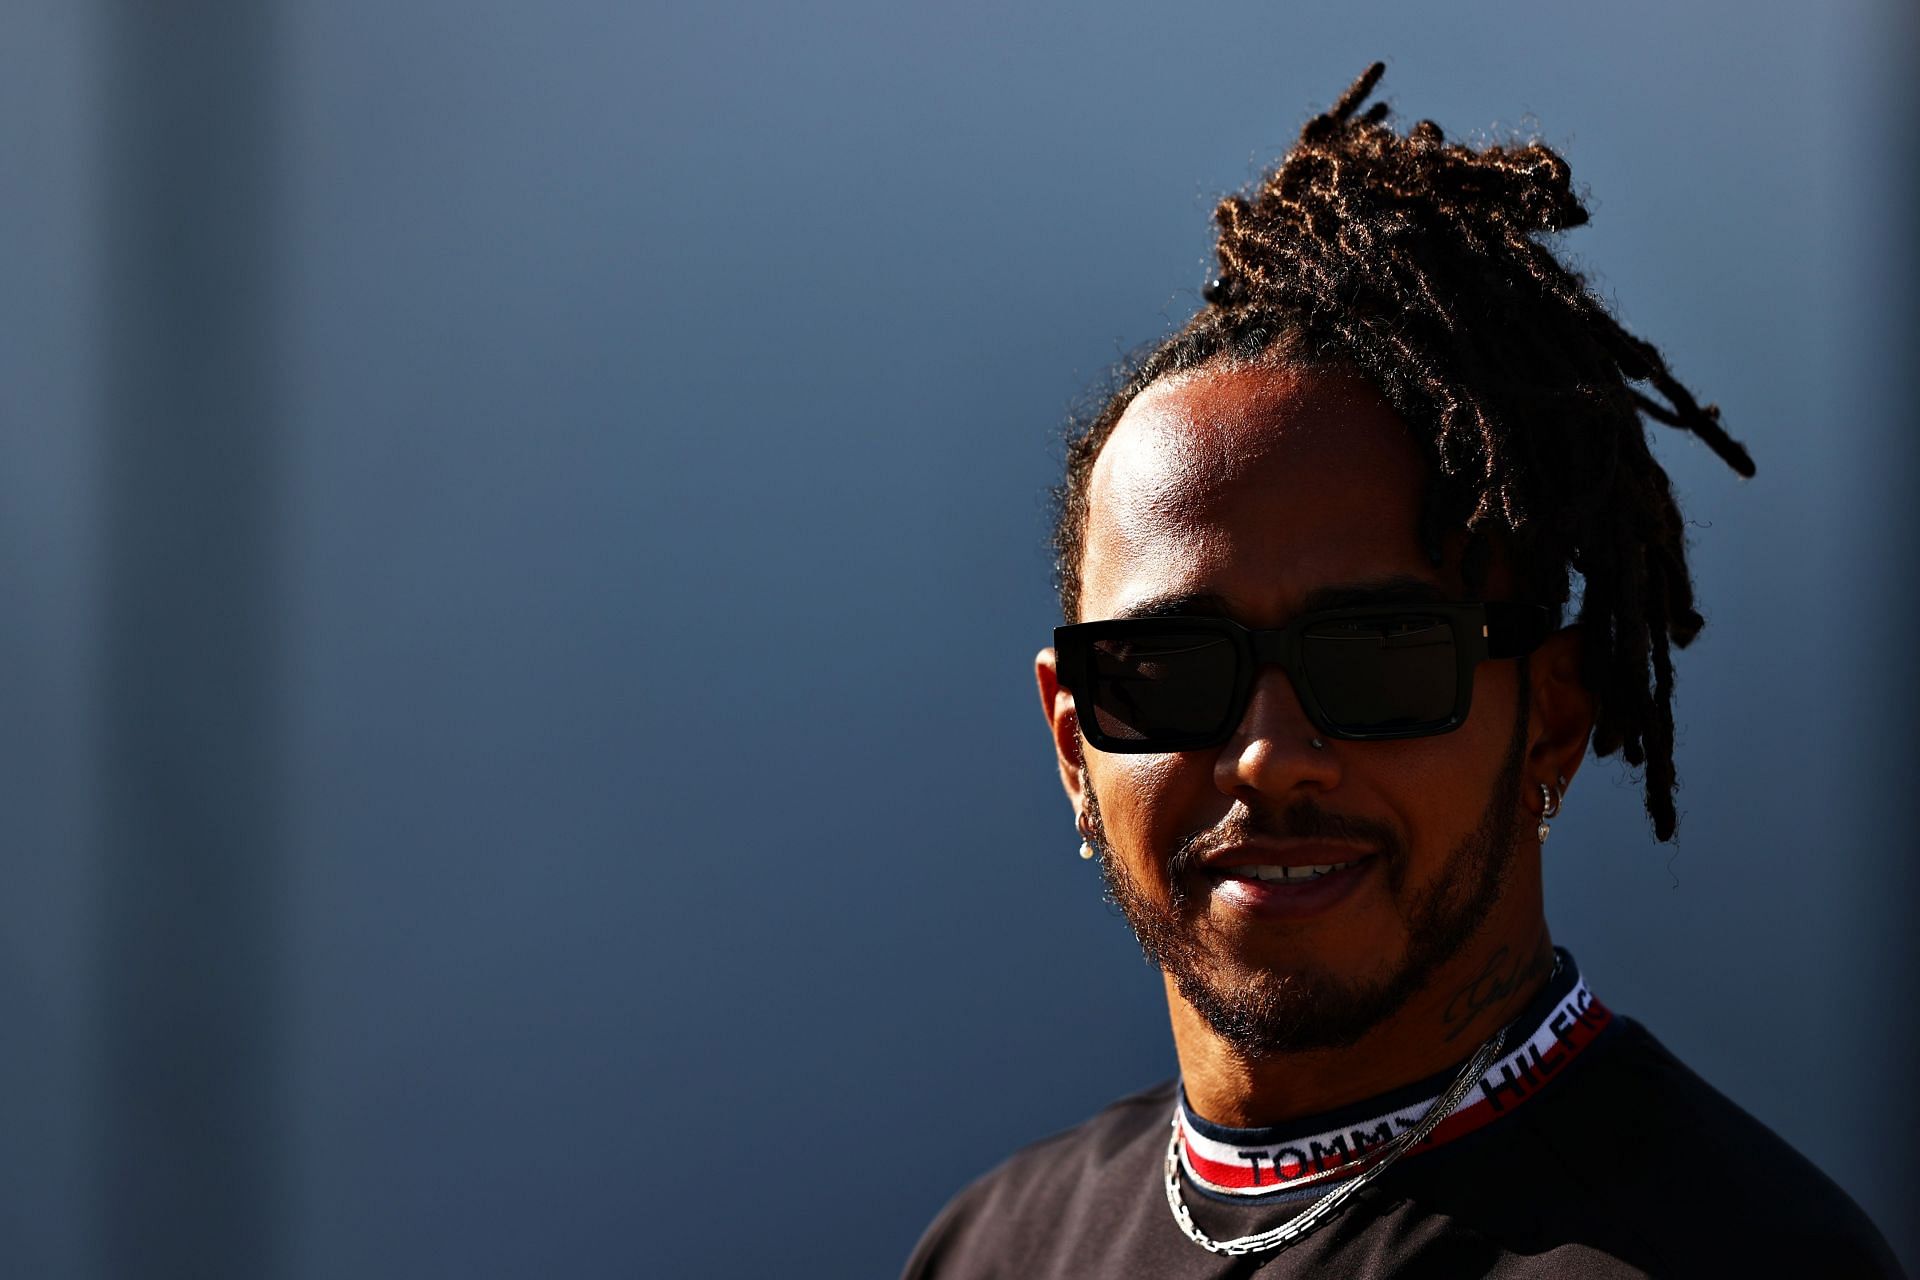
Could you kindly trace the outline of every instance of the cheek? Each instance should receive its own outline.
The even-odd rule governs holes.
[[[1511,661],[1482,663],[1476,674],[1469,717],[1455,735],[1464,737],[1462,756],[1485,766],[1490,781],[1505,762],[1515,732],[1519,708],[1518,664]]]
[[[1155,848],[1163,844],[1168,831],[1184,835],[1195,823],[1195,810],[1212,792],[1212,756],[1207,753],[1172,753],[1161,755],[1101,755],[1089,751],[1088,772],[1111,840],[1131,845],[1143,840]]]
[[[1449,734],[1396,743],[1399,771],[1410,787],[1403,795],[1419,810],[1405,815],[1411,831],[1432,833],[1444,844],[1450,844],[1479,823],[1506,761],[1516,727],[1518,689],[1511,663],[1485,664],[1476,675],[1471,708],[1466,722]]]

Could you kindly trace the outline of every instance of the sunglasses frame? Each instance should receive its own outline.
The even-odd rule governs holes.
[[[1285,670],[1306,715],[1323,735],[1340,740],[1369,741],[1435,736],[1458,729],[1470,712],[1474,670],[1481,661],[1519,657],[1536,649],[1554,629],[1554,612],[1541,605],[1507,602],[1370,604],[1304,614],[1280,629],[1251,629],[1221,615],[1173,616],[1100,620],[1055,627],[1053,634],[1059,680],[1075,699],[1076,711],[1083,697],[1092,706],[1091,651],[1098,640],[1200,632],[1225,638],[1235,647],[1235,681],[1220,727],[1203,733],[1165,734],[1149,739],[1118,738],[1103,732],[1091,718],[1077,715],[1080,733],[1096,749],[1113,754],[1157,754],[1217,747],[1230,739],[1243,721],[1260,668],[1277,664]],[[1302,640],[1309,629],[1326,623],[1415,614],[1445,619],[1452,627],[1457,665],[1455,706],[1445,719],[1391,729],[1348,729],[1331,722],[1309,682],[1300,678]]]

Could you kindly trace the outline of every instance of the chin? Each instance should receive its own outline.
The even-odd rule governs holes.
[[[1351,976],[1336,974],[1320,964],[1253,964],[1238,960],[1190,965],[1167,969],[1182,997],[1217,1035],[1247,1057],[1350,1046],[1397,1012],[1418,988],[1422,976],[1403,966],[1394,972]]]

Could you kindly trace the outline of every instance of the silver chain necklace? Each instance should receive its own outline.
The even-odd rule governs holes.
[[[1177,1225],[1190,1240],[1212,1253],[1237,1256],[1284,1248],[1308,1234],[1431,1132],[1453,1110],[1502,1053],[1511,1023],[1483,1044],[1444,1093],[1431,1103],[1417,1124],[1377,1148],[1372,1165],[1330,1191],[1296,1217],[1268,1231],[1218,1242],[1197,1228],[1179,1190],[1180,1116],[1176,1108],[1164,1169],[1167,1200]]]

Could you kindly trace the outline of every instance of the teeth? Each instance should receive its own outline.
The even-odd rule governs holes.
[[[1233,868],[1231,873],[1240,877],[1271,881],[1301,882],[1311,880],[1331,872],[1348,868],[1356,864],[1357,860],[1341,863],[1291,867],[1272,865],[1252,865]]]

